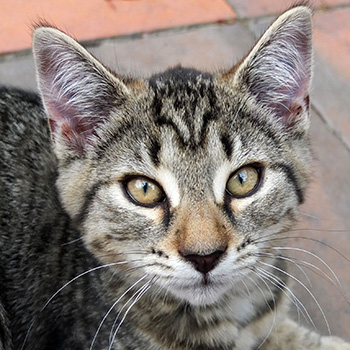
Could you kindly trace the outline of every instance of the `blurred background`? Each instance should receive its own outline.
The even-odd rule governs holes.
[[[245,55],[275,16],[296,2],[287,0],[87,0],[0,0],[0,84],[36,90],[33,59],[30,51],[32,27],[37,23],[44,22],[51,23],[79,40],[102,62],[120,74],[147,77],[168,67],[179,64],[212,71],[232,65]],[[340,336],[350,341],[350,240],[350,0],[315,0],[310,3],[314,9],[315,67],[311,94],[312,108],[311,138],[315,157],[313,179],[306,202],[303,206],[299,224],[283,244],[292,248],[282,252],[291,254],[299,264],[291,263],[292,272],[301,282],[295,281],[292,289],[308,311],[298,312],[293,308],[296,319],[323,334],[328,334],[327,320],[332,334]]]

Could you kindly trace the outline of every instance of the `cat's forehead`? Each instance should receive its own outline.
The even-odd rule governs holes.
[[[151,77],[148,83],[152,93],[152,97],[150,100],[149,111],[150,115],[158,130],[171,129],[174,134],[182,146],[195,148],[199,148],[207,138],[209,130],[219,118],[220,114],[220,109],[218,105],[217,89],[213,83],[213,77],[208,73],[186,68],[177,67]]]
[[[238,96],[233,92],[229,96],[219,88],[218,84],[214,77],[208,73],[181,67],[177,67],[151,77],[147,82],[146,93],[141,94],[141,98],[132,101],[132,107],[124,117],[117,117],[118,123],[110,126],[117,132],[108,132],[112,137],[114,143],[129,154],[134,154],[135,163],[149,158],[154,166],[166,163],[168,167],[184,172],[216,167],[227,161],[240,165],[247,154],[258,151],[264,154],[264,149],[275,136],[269,128],[254,121],[255,116],[251,116]]]
[[[148,80],[151,86],[154,88],[158,85],[162,84],[170,86],[179,83],[184,83],[186,84],[190,82],[197,82],[206,80],[208,81],[212,81],[213,77],[210,73],[202,71],[197,70],[192,68],[183,67],[179,65],[168,69],[163,72],[156,74],[152,75]]]

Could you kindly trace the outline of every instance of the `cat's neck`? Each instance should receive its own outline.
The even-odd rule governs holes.
[[[249,349],[260,342],[266,335],[271,326],[273,318],[277,317],[275,312],[271,312],[273,307],[269,305],[261,291],[251,289],[249,301],[242,283],[238,283],[236,288],[232,289],[217,302],[213,304],[202,306],[193,306],[164,294],[158,292],[156,297],[150,293],[143,296],[133,307],[131,313],[132,322],[145,334],[154,339],[162,339],[161,349],[222,350],[226,349],[231,350],[240,342],[244,341],[243,348]],[[246,337],[242,337],[246,325],[254,323],[258,319],[254,334],[249,333]],[[264,312],[267,318],[259,319]]]

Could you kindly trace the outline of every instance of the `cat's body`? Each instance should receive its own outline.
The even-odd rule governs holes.
[[[71,39],[53,28],[38,28],[35,33],[34,50],[44,108],[37,96],[19,91],[0,89],[1,178],[0,187],[1,224],[0,245],[0,350],[108,349],[123,350],[286,350],[298,349],[349,350],[350,346],[340,340],[316,335],[300,327],[288,318],[288,304],[294,296],[289,294],[285,264],[274,250],[275,240],[293,225],[308,182],[310,167],[310,154],[308,136],[308,89],[311,71],[311,35],[310,10],[301,6],[288,12],[277,20],[242,63],[229,71],[213,75],[179,67],[153,77],[147,81],[120,78],[110,72]],[[49,119],[54,143],[52,148],[44,107]]]

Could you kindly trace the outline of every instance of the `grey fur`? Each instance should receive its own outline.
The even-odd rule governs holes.
[[[169,70],[146,81],[123,78],[109,71],[72,39],[56,29],[43,26],[35,30],[33,48],[43,106],[37,96],[20,91],[0,89],[1,174],[0,299],[0,349],[10,350],[57,349],[136,350],[267,350],[318,349],[349,350],[350,346],[339,339],[319,336],[302,328],[288,318],[288,299],[292,299],[284,263],[270,256],[275,241],[268,238],[282,237],[294,223],[308,183],[310,168],[308,90],[311,77],[311,28],[310,9],[297,7],[280,16],[241,63],[229,71],[211,74],[179,67]],[[125,184],[136,175],[151,179],[162,187],[167,199],[153,205],[141,205],[129,196]],[[231,174],[248,164],[255,166],[262,179],[248,197],[234,198],[224,189]],[[53,142],[46,121],[48,116]]]

